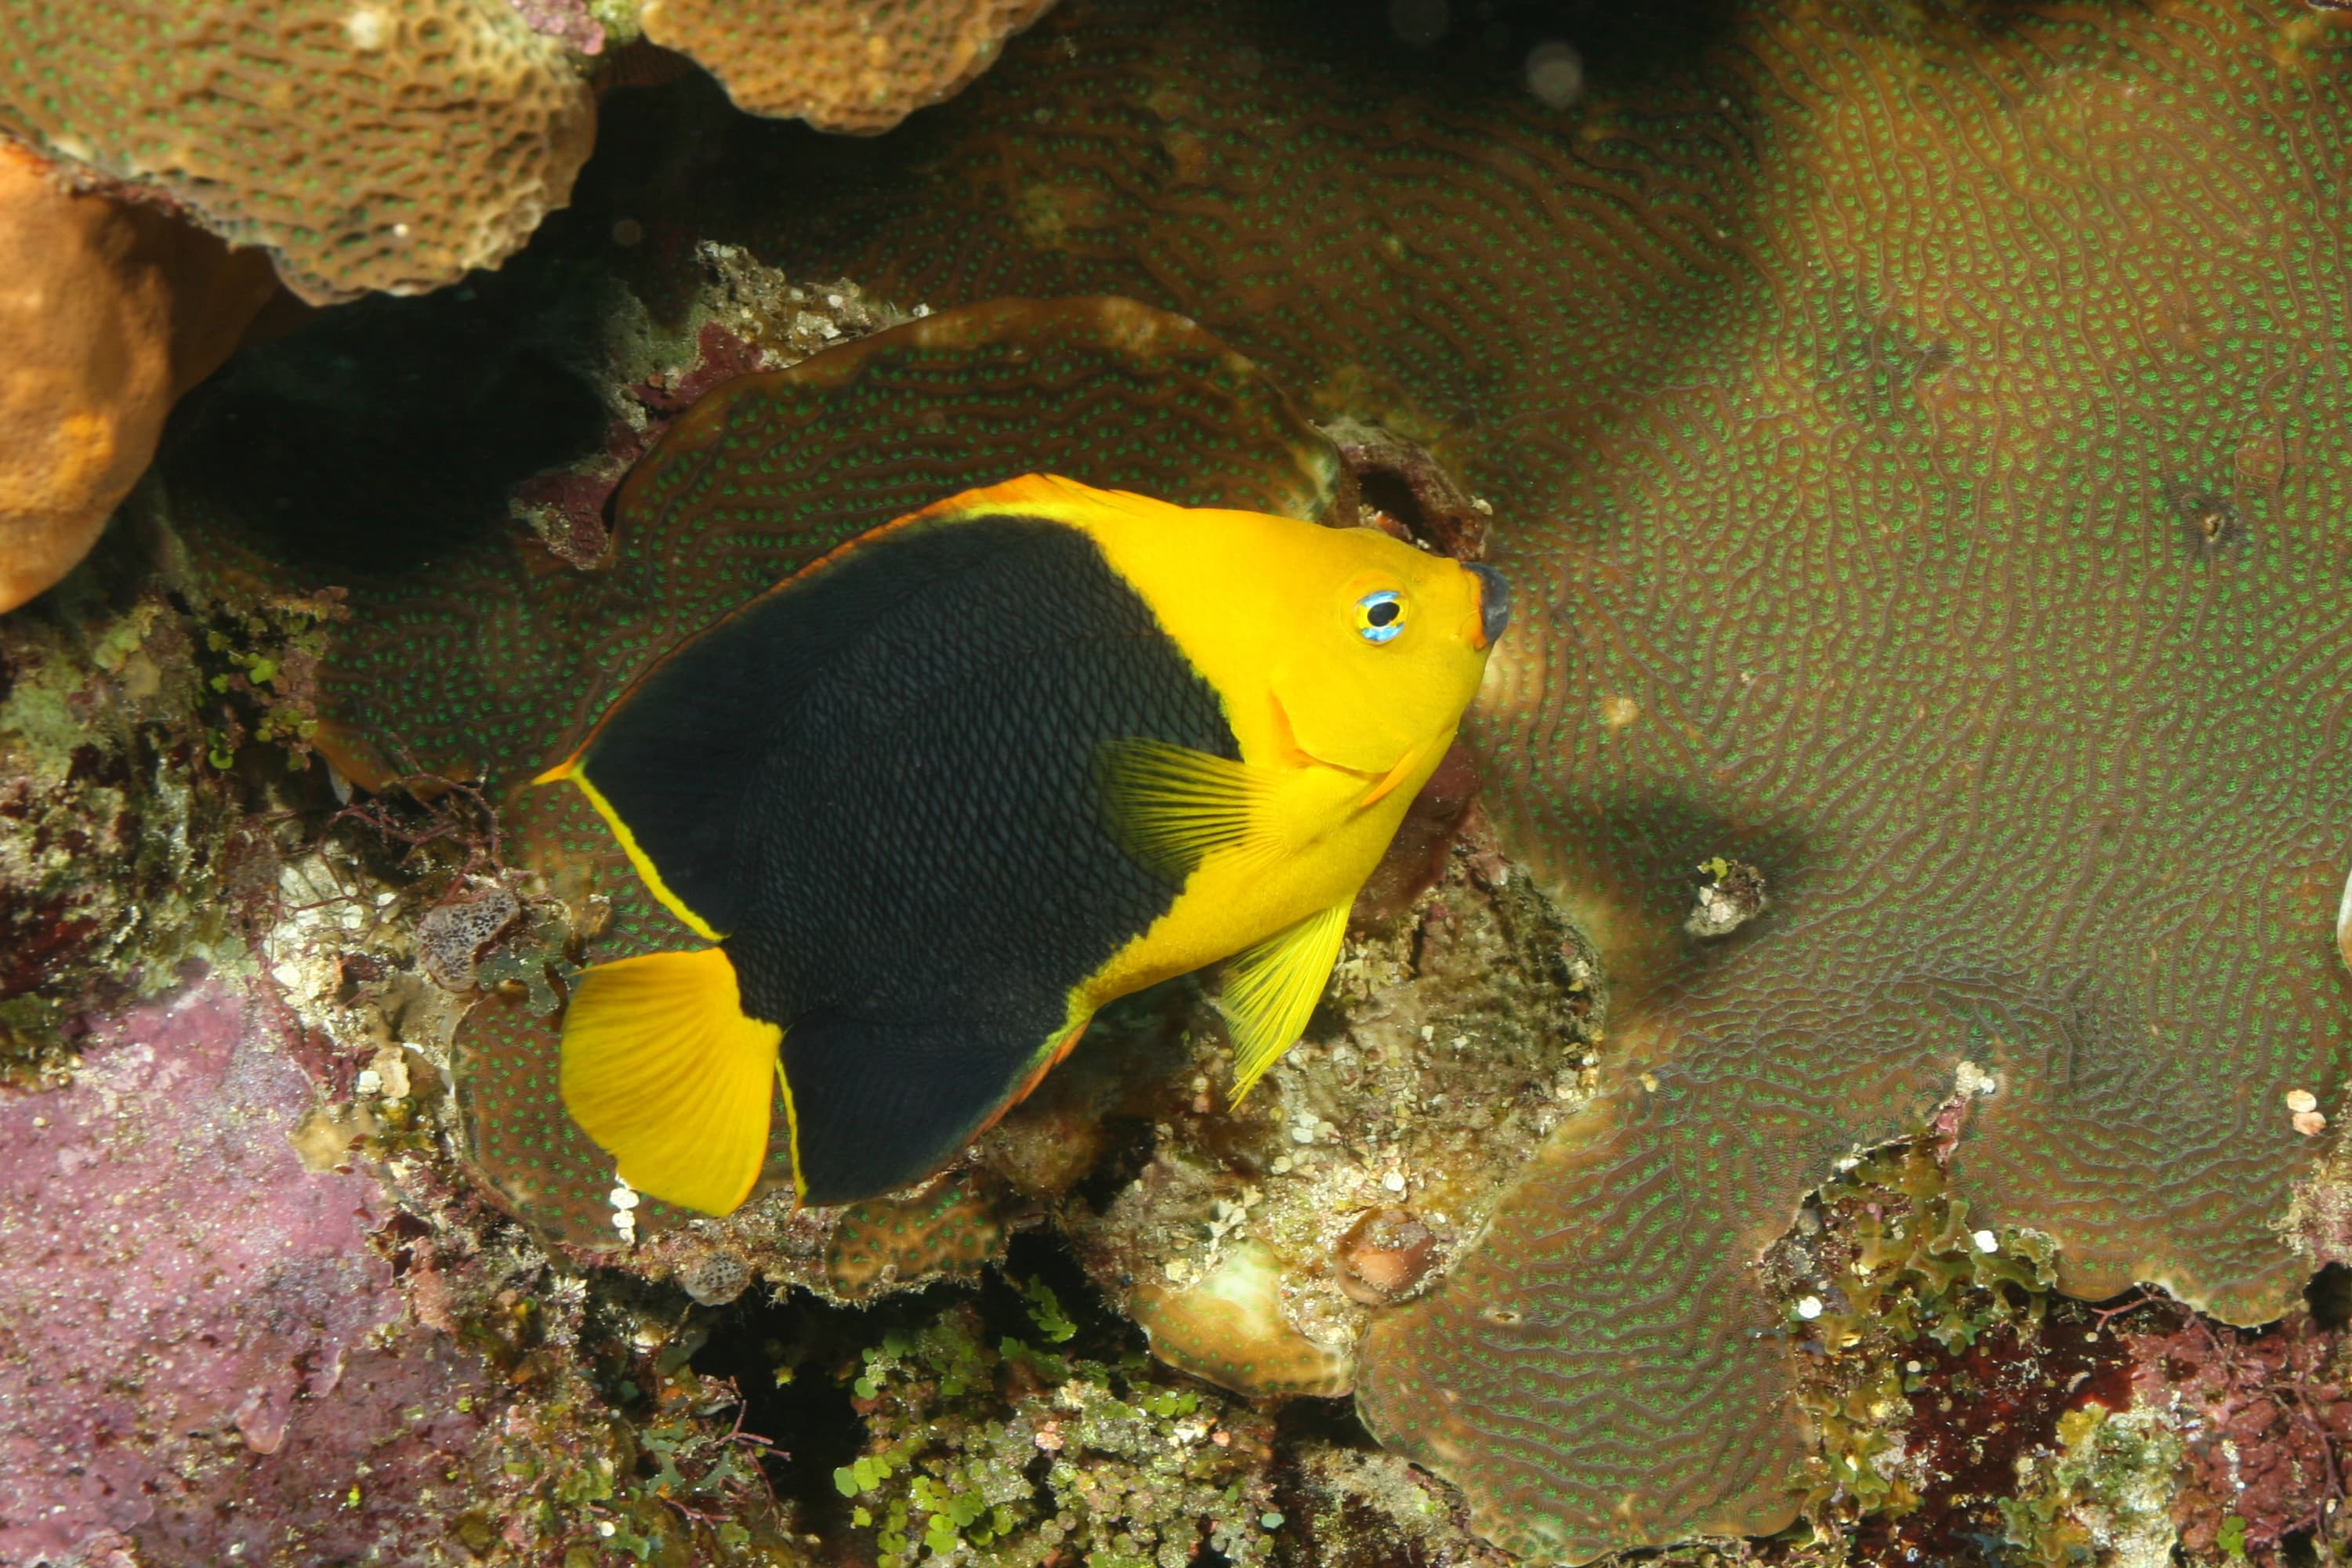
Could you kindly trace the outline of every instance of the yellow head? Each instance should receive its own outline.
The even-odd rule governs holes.
[[[1377,778],[1416,758],[1432,764],[1477,690],[1488,651],[1508,619],[1507,590],[1499,573],[1422,551],[1372,528],[1337,529],[1269,514],[1192,508],[1053,477],[1033,476],[957,500],[966,509],[999,492],[1025,510],[1055,514],[1093,534],[1114,567],[1145,596],[1162,624],[1227,703],[1229,721],[1247,761],[1274,764],[1307,758]]]

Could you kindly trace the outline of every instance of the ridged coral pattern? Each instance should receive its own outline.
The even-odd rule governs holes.
[[[872,135],[890,129],[917,109],[943,100],[959,91],[994,61],[1006,37],[1032,25],[1055,0],[647,0],[641,14],[648,38],[694,57],[723,83],[739,108],[775,118],[800,118],[823,130]]]
[[[499,263],[523,243],[547,212],[563,205],[593,138],[593,104],[559,43],[533,35],[503,0],[0,0],[0,130],[113,179],[159,190],[233,244],[267,246],[289,286],[316,303],[371,292],[419,293]]]
[[[1539,1561],[1789,1520],[1801,1444],[1780,1321],[1751,1265],[1847,1148],[1918,1126],[1969,1058],[2000,1080],[1962,1140],[1953,1176],[1979,1225],[2042,1227],[2060,1241],[2063,1287],[2093,1297],[2146,1279],[2242,1322],[2282,1311],[2303,1270],[2273,1225],[2318,1145],[2290,1124],[2288,1090],[2340,1103],[2352,998],[2331,935],[2352,841],[2351,685],[2352,319],[2342,214],[2352,168],[2352,42],[2339,19],[2284,0],[2169,0],[2157,6],[1764,5],[1587,24],[1583,100],[1549,108],[1509,68],[1438,68],[1225,6],[1066,9],[940,121],[944,155],[877,196],[851,267],[867,283],[938,299],[1112,289],[1186,311],[1329,407],[1422,423],[1496,506],[1496,551],[1527,606],[1499,651],[1476,729],[1491,805],[1605,947],[1616,989],[1602,1103],[1570,1124],[1437,1300],[1383,1320],[1368,1343],[1362,1406],[1383,1438],[1463,1483],[1487,1535]],[[1764,870],[1773,907],[1734,936],[1706,946],[1680,935],[1704,860],[1721,853]]]

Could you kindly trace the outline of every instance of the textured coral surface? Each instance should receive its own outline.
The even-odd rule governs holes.
[[[950,97],[990,66],[1008,36],[1031,25],[1055,0],[646,0],[641,16],[647,38],[693,57],[723,82],[737,105],[758,115],[801,119],[827,131],[873,133],[889,130],[915,110]]]
[[[376,1182],[363,1176],[308,1170],[287,1137],[312,1103],[309,1079],[286,1053],[266,1008],[234,985],[208,981],[102,1022],[90,1038],[73,1086],[58,1092],[0,1093],[0,1561],[60,1557],[116,1539],[139,1539],[158,1562],[215,1561],[227,1547],[275,1547],[289,1519],[325,1527],[347,1546],[364,1543],[367,1521],[334,1507],[355,1463],[373,1456],[414,1481],[448,1465],[372,1449],[383,1439],[465,1448],[475,1427],[449,1406],[466,1378],[455,1362],[428,1350],[406,1359],[367,1340],[401,1310],[389,1269],[365,1239],[389,1211]],[[247,1530],[214,1509],[283,1492]],[[404,1427],[397,1410],[414,1403],[421,1414]]]
[[[1061,11],[891,171],[795,225],[813,256],[931,301],[1113,289],[1186,311],[1329,407],[1423,421],[1496,504],[1496,551],[1525,598],[1478,727],[1514,849],[1556,876],[1608,957],[1628,1060],[1435,1302],[1376,1332],[1364,1406],[1380,1432],[1469,1487],[1482,1530],[1538,1557],[1786,1521],[1801,1437],[1774,1311],[1751,1282],[1751,1261],[1842,1150],[1918,1124],[1968,1059],[2002,1085],[1957,1151],[1953,1179],[1981,1219],[2049,1231],[2066,1291],[2098,1296],[2148,1279],[2239,1322],[2274,1316],[2293,1296],[2297,1262],[2272,1225],[2311,1153],[2283,1097],[2338,1097],[2352,996],[2330,937],[2352,804],[2339,703],[2352,674],[2343,198],[2352,121],[2341,20],[2280,0],[2186,0],[2159,6],[1773,6],[1644,16],[1640,35],[1555,18],[1584,57],[1584,99],[1562,109],[1526,91],[1527,17],[1463,35],[1436,65],[1256,11],[1108,5]],[[1758,867],[1774,890],[1764,916],[1709,946],[1681,936],[1699,863],[1724,854]]]
[[[371,289],[414,293],[500,263],[568,193],[594,133],[591,95],[556,41],[535,35],[503,0],[287,0],[270,5],[184,4],[168,0],[9,0],[0,6],[0,129],[114,179],[160,191],[231,242],[268,247],[288,284],[312,300],[342,299]]]

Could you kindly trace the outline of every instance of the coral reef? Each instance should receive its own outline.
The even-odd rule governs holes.
[[[1148,1156],[1136,1176],[1096,1207],[1062,1204],[1055,1219],[1097,1284],[1147,1330],[1156,1356],[1246,1395],[1344,1393],[1355,1381],[1358,1341],[1381,1309],[1427,1290],[1461,1259],[1507,1187],[1554,1127],[1586,1105],[1606,1031],[1598,967],[1585,944],[1522,872],[1514,873],[1475,823],[1443,850],[1440,880],[1384,930],[1372,888],[1314,1024],[1247,1102],[1230,1112],[1213,1093],[1226,1055],[1221,1021],[1205,1002],[1180,1016],[1181,1054],[1143,1086],[1139,1107],[1154,1124]],[[1393,852],[1417,861],[1427,848],[1405,843]]]
[[[2352,988],[2332,941],[2352,782],[2325,696],[2352,679],[2347,623],[2302,608],[2340,574],[2348,304],[2327,217],[2350,146],[2341,20],[2287,0],[2202,0],[2161,10],[1710,6],[1557,22],[1584,60],[1584,96],[1561,109],[1525,90],[1529,21],[1465,30],[1432,57],[1233,6],[1065,8],[934,121],[932,148],[872,194],[847,188],[775,253],[934,300],[1114,290],[1186,312],[1332,410],[1427,420],[1439,450],[1495,504],[1494,556],[1538,610],[1503,647],[1474,740],[1506,847],[1546,875],[1600,946],[1616,998],[1601,1100],[1568,1122],[1464,1269],[1372,1332],[1360,1397],[1380,1434],[1465,1483],[1494,1540],[1539,1558],[1785,1523],[1805,1443],[1788,1351],[1752,1262],[1840,1155],[1922,1125],[1964,1060],[2001,1084],[1954,1154],[1953,1180],[1980,1223],[2050,1234],[2063,1291],[2099,1298],[2144,1279],[2239,1322],[2284,1311],[2302,1267],[2273,1225],[2315,1152],[2281,1097],[2340,1093]],[[1769,878],[1772,906],[1724,939],[1692,940],[1693,867],[1720,856]]]
[[[88,570],[0,632],[0,908],[29,1082],[66,1084],[75,1044],[52,1026],[103,996],[79,1083],[8,1099],[0,1118],[77,1106],[132,1060],[115,1023],[194,940],[312,1174],[362,1192],[365,1333],[288,1315],[324,1344],[272,1455],[222,1419],[182,1448],[143,1523],[44,1473],[55,1528],[163,1562],[352,1557],[769,1562],[865,1552],[991,1562],[1272,1555],[1318,1563],[1546,1562],[1805,1517],[1815,1540],[1683,1545],[1665,1563],[2147,1562],[2334,1552],[2344,1422],[2341,1333],[2298,1317],[2256,1334],[2150,1301],[2084,1305],[2139,1278],[2238,1321],[2283,1312],[2310,1264],[2345,1256],[2342,761],[2327,706],[2352,670],[2326,587],[2340,572],[2344,303],[2319,194],[2346,176],[2339,23],[2268,0],[2138,8],[1733,7],[1546,15],[1581,58],[1582,97],[1532,92],[1528,11],[1510,6],[1423,54],[1232,0],[1181,10],[1108,0],[1066,6],[975,90],[881,146],[727,131],[737,181],[658,201],[719,143],[650,150],[530,261],[419,313],[356,306],[247,356],[193,402],[138,512],[142,542],[182,529],[203,569],[170,594]],[[516,787],[665,642],[867,520],[1007,465],[1093,463],[1100,482],[1261,496],[1499,559],[1527,601],[1480,725],[1370,897],[1310,1038],[1236,1114],[1218,1105],[1222,1029],[1194,984],[1139,998],[939,1184],[837,1216],[766,1197],[721,1223],[667,1213],[619,1187],[549,1099],[551,1026],[572,972],[663,929],[586,814]],[[719,1367],[772,1411],[745,1325],[815,1311],[785,1286],[897,1314],[845,1373],[863,1444],[818,1506],[751,1427],[814,1453],[830,1437],[749,1419]],[[1045,1229],[1151,1340],[1072,1347],[1060,1304],[961,1285]],[[1308,393],[1326,432],[1191,321],[1105,302],[901,313],[844,274],[908,301],[1119,292],[1186,311]],[[134,1093],[91,1189],[131,1190],[130,1138],[212,1115],[205,1092],[184,1108]],[[1255,1394],[1358,1385],[1386,1453],[1314,1400],[1262,1411],[1171,1366]],[[531,5],[516,14],[577,42],[613,8]],[[123,1380],[130,1409],[183,1398],[179,1371]],[[225,806],[284,821],[260,846],[227,839]],[[149,1182],[122,1205],[143,1227],[179,1196]],[[503,1209],[478,1201],[443,1147],[452,1134]],[[1472,497],[1371,419],[1475,479]],[[0,1347],[0,1378],[60,1364]],[[227,1355],[186,1375],[248,1386]]]
[[[568,194],[594,134],[590,89],[559,43],[534,33],[504,0],[391,0],[379,5],[282,0],[261,5],[158,4],[149,0],[103,0],[70,5],[14,0],[0,11],[0,130],[114,181],[159,194],[231,243],[268,249],[288,286],[317,303],[373,291],[418,292],[501,263]]]
[[[893,128],[911,111],[955,94],[991,65],[1006,37],[1031,25],[1055,0],[768,0],[757,5],[730,0],[645,0],[641,20],[647,38],[693,57],[718,77],[738,106],[758,115],[803,119],[822,130],[872,134]]]
[[[57,172],[22,148],[0,141],[0,274],[9,280],[0,298],[0,335],[12,348],[0,379],[0,613],[49,587],[78,563],[152,457],[166,415],[180,393],[216,368],[277,287],[266,262],[256,254],[236,252],[153,211],[70,189]]]

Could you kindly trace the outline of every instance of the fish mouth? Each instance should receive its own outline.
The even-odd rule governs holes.
[[[1495,569],[1481,563],[1465,563],[1465,568],[1479,583],[1482,647],[1492,647],[1508,627],[1511,610],[1511,591],[1507,579]]]

